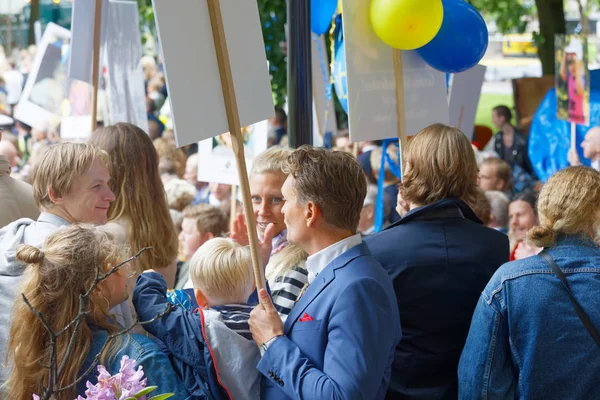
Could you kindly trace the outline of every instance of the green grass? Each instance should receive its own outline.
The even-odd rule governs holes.
[[[512,111],[514,104],[513,94],[486,94],[482,93],[480,99],[477,111],[475,125],[484,125],[489,127],[493,130],[495,130],[491,120],[492,109],[496,106],[501,105],[507,105]]]

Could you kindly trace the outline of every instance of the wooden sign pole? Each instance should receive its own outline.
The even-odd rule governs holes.
[[[221,11],[220,0],[207,0],[214,42],[220,74],[221,85],[223,91],[226,114],[238,171],[246,224],[251,251],[255,281],[257,290],[265,288],[264,275],[259,254],[259,245],[251,199],[244,149],[244,145],[235,92]]]
[[[407,142],[406,116],[405,103],[405,92],[403,74],[403,69],[402,52],[397,49],[393,49],[394,70],[394,74],[396,82],[396,98],[397,104],[396,108],[397,114],[397,125],[400,149],[400,165],[402,174],[404,173],[405,167],[405,159],[404,154]]]
[[[100,60],[100,39],[101,33],[102,11],[102,0],[95,0],[95,15],[93,45],[93,51],[92,82],[93,87],[92,100],[91,131],[92,133],[96,130],[97,124],[98,92]]]

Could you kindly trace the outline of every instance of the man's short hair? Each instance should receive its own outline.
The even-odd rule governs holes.
[[[337,228],[349,230],[354,233],[357,229],[363,204],[367,189],[366,179],[362,169],[355,157],[348,153],[340,151],[330,151],[326,149],[309,146],[302,146],[289,156],[284,167],[284,172],[290,174],[295,180],[294,189],[300,203],[314,202],[321,209],[325,222]]]
[[[195,220],[198,232],[203,233],[211,233],[216,237],[220,237],[225,236],[229,229],[228,226],[228,220],[225,214],[218,208],[208,204],[200,204],[186,207],[183,212],[183,218]]]
[[[49,195],[49,188],[51,187],[57,197],[62,197],[70,192],[76,179],[85,173],[91,166],[96,159],[103,161],[108,167],[110,163],[110,158],[105,151],[88,144],[78,143],[60,143],[49,148],[42,154],[34,166],[33,171],[32,184],[34,197],[36,202],[39,207],[51,208],[53,205]]]
[[[497,115],[504,118],[506,122],[510,123],[512,119],[512,113],[509,107],[508,107],[504,105],[501,105],[494,107],[493,110]]]
[[[251,255],[249,247],[245,247],[228,238],[216,238],[206,241],[196,252],[189,263],[190,275],[194,289],[199,289],[207,296],[221,305],[245,302],[252,292],[254,281]]]
[[[495,224],[500,227],[504,227],[508,226],[509,219],[508,208],[510,201],[508,197],[503,192],[499,191],[486,191],[485,195],[490,205],[491,213],[494,217]]]
[[[469,140],[459,129],[441,124],[435,124],[425,128],[409,141],[405,152],[406,166],[402,181],[403,197],[406,201],[418,205],[428,205],[447,198],[460,198],[472,207],[477,201],[477,190],[478,168],[473,149]]]
[[[512,170],[510,165],[505,161],[496,157],[484,159],[480,166],[487,165],[495,167],[495,175],[497,179],[504,180],[505,184],[502,190],[504,191],[511,192],[513,191],[512,176]]]

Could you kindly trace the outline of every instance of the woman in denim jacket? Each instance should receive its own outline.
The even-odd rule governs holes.
[[[512,398],[569,399],[600,399],[600,348],[578,315],[562,282],[542,256],[538,255],[503,265],[491,279],[481,296],[473,317],[469,334],[458,368],[460,399],[508,399]],[[599,242],[600,230],[600,173],[586,167],[571,167],[559,172],[550,179],[541,192],[538,202],[540,225],[529,231],[528,240],[537,246],[543,247],[564,274],[573,294],[596,329],[600,328],[600,254]]]
[[[112,274],[106,275],[127,256],[127,249],[115,243],[110,234],[90,225],[73,225],[59,229],[47,237],[42,250],[29,244],[17,247],[16,258],[27,265],[24,282],[20,290],[35,309],[43,315],[47,324],[54,332],[58,332],[75,320],[80,313],[80,297],[89,292],[89,299],[85,305],[86,314],[75,329],[74,325],[56,339],[56,364],[65,366],[57,377],[57,388],[66,388],[83,378],[76,386],[62,392],[58,397],[62,399],[72,399],[85,393],[88,379],[94,385],[98,379],[97,363],[103,364],[110,375],[119,373],[122,357],[126,355],[142,368],[148,386],[158,386],[157,393],[175,393],[174,399],[186,399],[189,395],[174,371],[168,358],[150,338],[134,334],[119,334],[124,328],[115,323],[109,310],[128,299],[127,279],[129,264],[125,264]],[[51,365],[50,354],[50,336],[41,321],[30,309],[23,299],[17,299],[13,309],[14,320],[11,327],[7,353],[9,362],[12,367],[7,383],[7,398],[14,400],[28,400],[35,394],[42,395],[49,382],[49,369],[43,365]],[[97,276],[107,276],[96,285]]]

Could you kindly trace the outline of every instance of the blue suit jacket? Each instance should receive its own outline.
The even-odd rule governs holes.
[[[275,340],[264,355],[257,367],[263,375],[261,391],[261,399],[383,399],[389,382],[394,351],[401,338],[399,314],[391,280],[381,266],[371,255],[365,244],[359,244],[335,259],[318,275],[292,310],[285,324],[285,335]]]

